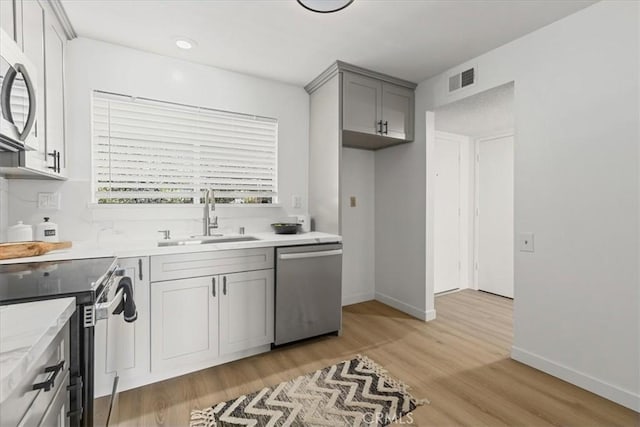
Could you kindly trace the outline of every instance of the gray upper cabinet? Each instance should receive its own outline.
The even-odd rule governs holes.
[[[365,69],[339,61],[337,61],[304,88],[312,95],[322,87],[332,81],[335,76],[339,76],[339,91],[335,109],[339,111],[340,123],[339,138],[341,145],[347,147],[374,150],[412,141],[414,137],[414,119],[415,109],[414,104],[416,84],[390,76]],[[323,114],[334,114],[328,111],[312,117],[311,124],[312,128],[320,123]]]
[[[359,135],[351,134],[355,132],[400,140],[395,142],[413,141],[414,91],[408,88],[373,78],[345,71],[343,75],[343,130],[348,132],[343,140],[343,145],[359,148],[382,148],[390,143],[382,139],[368,140]]]
[[[381,124],[382,104],[382,90],[381,81],[353,73],[343,72],[343,130],[363,133],[373,135],[379,135],[382,130]]]
[[[388,83],[382,82],[382,89],[382,131],[385,136],[402,140],[411,141],[414,139],[414,90]]]

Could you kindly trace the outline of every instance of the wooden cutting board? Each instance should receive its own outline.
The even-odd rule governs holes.
[[[72,241],[54,242],[30,241],[26,242],[4,243],[0,244],[0,260],[37,256],[45,254],[53,250],[64,249],[72,247]]]

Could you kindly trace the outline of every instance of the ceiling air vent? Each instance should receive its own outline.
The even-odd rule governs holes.
[[[470,68],[470,69],[463,71],[460,73],[453,75],[449,78],[449,93],[471,85],[475,84],[475,68]]]

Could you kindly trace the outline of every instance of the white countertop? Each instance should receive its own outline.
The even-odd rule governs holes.
[[[64,326],[74,312],[76,307],[75,297],[42,301],[0,306],[0,403],[4,401],[29,371],[32,366]]]
[[[53,251],[41,256],[4,260],[0,261],[0,264],[13,264],[17,263],[51,261],[116,256],[121,258],[184,253],[203,252],[219,250],[255,248],[341,242],[342,236],[319,232],[313,232],[285,235],[268,232],[247,234],[259,240],[239,242],[213,243],[193,245],[158,247],[158,240],[149,241],[133,240],[112,241],[101,243],[75,242],[72,248],[63,250]]]

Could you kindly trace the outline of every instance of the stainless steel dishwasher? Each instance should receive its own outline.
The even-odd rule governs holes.
[[[275,346],[303,339],[339,331],[341,326],[342,250],[342,244],[322,244],[276,248],[276,290],[275,313]]]

